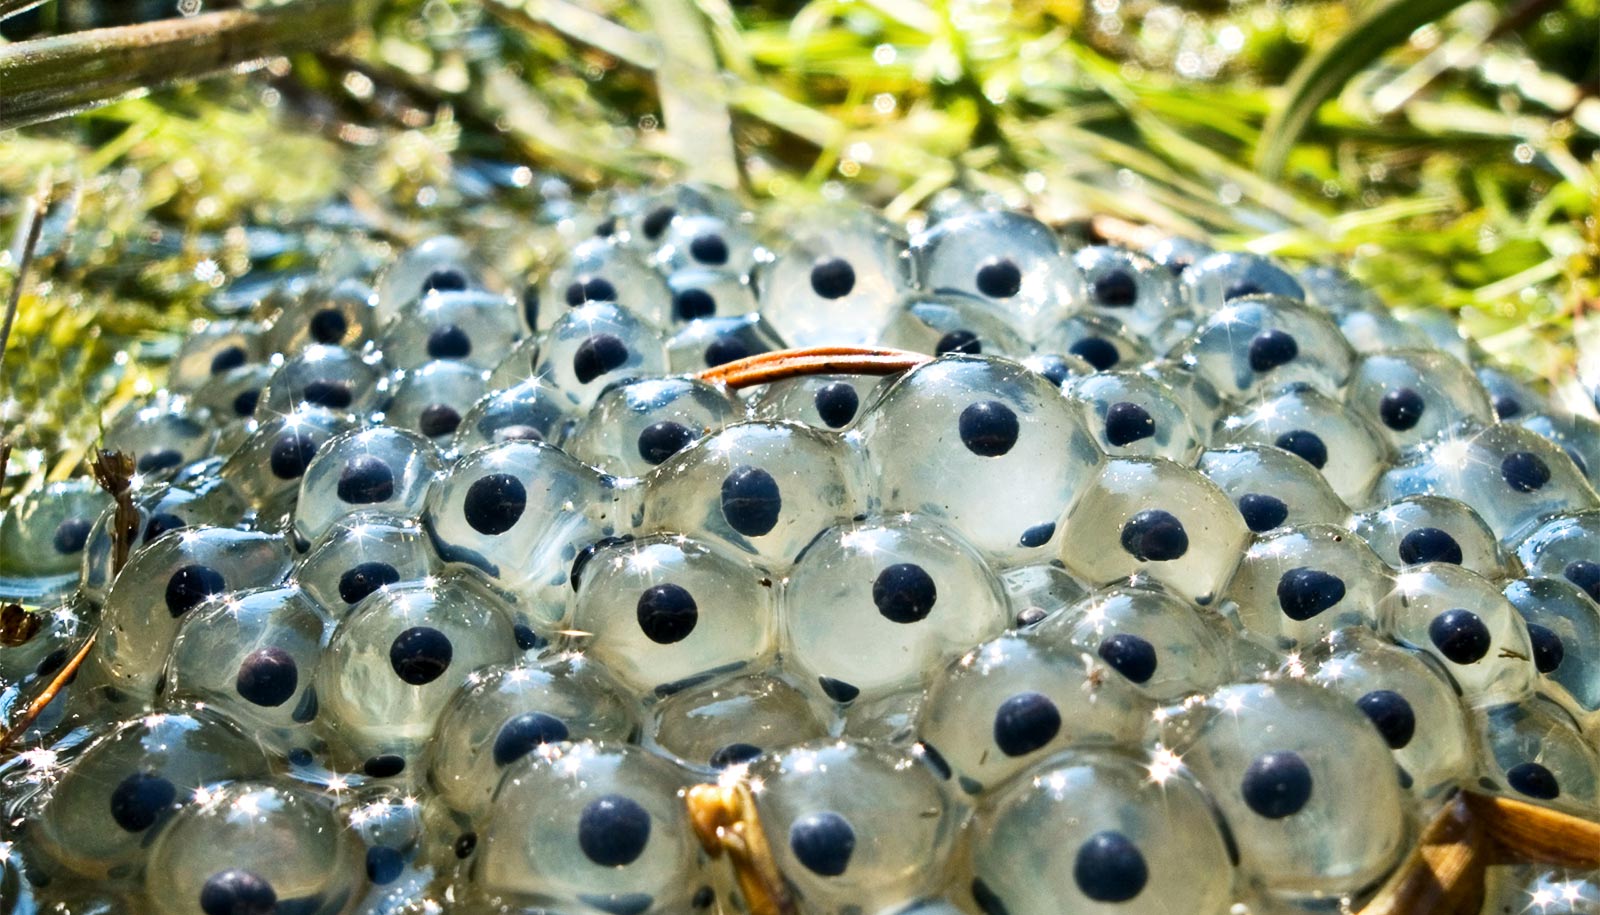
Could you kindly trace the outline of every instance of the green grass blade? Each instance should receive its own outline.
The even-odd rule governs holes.
[[[1263,175],[1276,176],[1281,172],[1291,150],[1324,101],[1336,95],[1349,79],[1397,45],[1403,42],[1418,28],[1441,17],[1463,4],[1467,0],[1382,0],[1371,5],[1351,28],[1328,45],[1309,56],[1292,74],[1286,88],[1287,98],[1284,104],[1275,108],[1264,127],[1261,144],[1257,147],[1256,166]]]
[[[669,146],[674,156],[683,164],[686,178],[726,188],[738,187],[740,179],[734,148],[731,120],[726,103],[726,88],[718,72],[718,63],[705,20],[691,0],[644,0],[639,4],[649,18],[662,57],[655,73],[657,90]]]

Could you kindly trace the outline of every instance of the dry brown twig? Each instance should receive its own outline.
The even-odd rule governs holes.
[[[794,900],[772,854],[749,787],[739,780],[726,783],[697,785],[689,790],[686,799],[692,827],[707,854],[714,859],[726,856],[730,861],[741,892],[752,915],[793,915],[797,911]]]
[[[785,350],[759,354],[701,371],[698,375],[700,379],[738,389],[809,375],[838,374],[891,375],[911,369],[932,360],[928,355],[886,348],[843,346]]]
[[[139,523],[139,513],[132,500],[131,488],[136,466],[133,455],[117,450],[99,449],[90,466],[91,473],[97,484],[111,496],[115,503],[113,538],[113,578],[126,563]]]

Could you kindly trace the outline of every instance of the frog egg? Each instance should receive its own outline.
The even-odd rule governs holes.
[[[1527,414],[1516,418],[1515,422],[1558,445],[1565,451],[1592,486],[1600,481],[1600,424],[1584,416],[1564,413],[1558,411],[1550,414]]]
[[[778,381],[761,387],[751,400],[750,408],[753,418],[769,421],[789,420],[801,422],[818,429],[831,430],[848,430],[889,384],[883,379],[858,375],[812,375]]]
[[[348,910],[351,900],[361,888],[362,844],[352,831],[344,828],[331,804],[305,790],[284,785],[246,781],[221,788],[177,814],[152,845],[145,895],[153,915],[202,915],[292,911],[309,915],[335,915]]]
[[[659,378],[623,382],[607,388],[599,397],[594,407],[581,417],[562,447],[575,457],[616,476],[640,477],[701,437],[713,433],[741,416],[741,406],[727,390],[692,378]]]
[[[656,269],[666,275],[689,269],[723,270],[735,274],[747,274],[756,263],[769,255],[758,244],[748,224],[749,220],[741,218],[730,219],[715,215],[680,212],[668,224],[658,238],[650,259]]]
[[[1296,456],[1280,448],[1263,445],[1238,445],[1206,451],[1199,459],[1199,471],[1220,487],[1234,504],[1247,527],[1255,533],[1262,534],[1290,525],[1313,523],[1341,524],[1348,516],[1349,509],[1317,470]]]
[[[1109,455],[1163,457],[1182,463],[1190,463],[1200,451],[1204,433],[1193,426],[1176,394],[1156,379],[1136,372],[1113,372],[1082,377],[1068,382],[1064,389],[1102,449]]]
[[[427,911],[429,903],[442,907],[449,896],[457,900],[477,895],[467,886],[467,870],[476,861],[482,824],[472,822],[453,811],[435,792],[418,790],[416,785],[378,781],[363,785],[362,792],[403,792],[402,799],[411,801],[416,818],[416,837],[409,868],[403,868],[394,885],[401,887],[414,881],[420,888],[402,897],[406,905],[397,910],[408,915],[421,915]],[[506,915],[502,908],[486,909],[484,914]],[[386,910],[380,909],[372,915],[382,915]]]
[[[272,318],[265,336],[266,351],[293,355],[314,344],[360,348],[374,337],[378,326],[377,293],[372,287],[353,279],[343,279],[330,286],[317,286],[308,290],[305,295],[288,304]]]
[[[466,453],[486,445],[515,440],[560,442],[565,435],[567,426],[573,422],[566,399],[548,381],[538,378],[528,378],[501,389],[491,383],[490,392],[462,414],[454,439],[454,449],[460,453]]]
[[[268,515],[287,514],[298,493],[299,482],[317,452],[330,439],[351,427],[349,416],[320,408],[303,407],[290,413],[262,420],[255,430],[225,459],[220,472],[221,477],[253,505],[270,509]]]
[[[1132,370],[1152,357],[1148,347],[1115,319],[1093,314],[1077,314],[1055,322],[1038,344],[1042,350],[1062,353],[1083,359],[1097,371],[1109,371],[1116,368]]]
[[[167,383],[171,391],[196,393],[215,383],[217,379],[241,367],[262,361],[267,350],[263,340],[263,328],[258,322],[243,320],[212,320],[193,324],[188,327],[168,370]]]
[[[532,441],[510,441],[477,450],[462,458],[430,491],[423,521],[439,556],[448,562],[470,564],[492,577],[499,585],[529,600],[537,626],[559,622],[564,616],[569,569],[580,545],[588,544],[610,533],[610,480],[556,448]]]
[[[1527,578],[1509,582],[1502,592],[1527,622],[1535,667],[1542,676],[1537,684],[1540,692],[1550,694],[1572,709],[1581,720],[1600,726],[1600,652],[1600,610],[1575,586],[1564,580],[1545,578]]]
[[[394,381],[393,396],[385,412],[384,421],[387,425],[419,433],[442,448],[450,447],[465,416],[488,390],[486,373],[457,361],[432,361],[412,370],[397,374]]]
[[[972,901],[986,915],[1058,915],[1063,911],[1160,915],[1180,911],[1197,915],[1222,915],[1230,910],[1234,881],[1232,841],[1207,797],[1166,754],[1149,762],[1118,751],[1072,751],[1052,757],[987,797],[968,827]]]
[[[960,217],[1002,209],[1005,205],[1002,194],[992,191],[982,191],[965,188],[948,187],[942,190],[927,200],[925,225],[931,226]],[[915,226],[915,219],[910,223]]]
[[[1559,447],[1521,427],[1498,423],[1477,429],[1465,429],[1451,433],[1427,447],[1411,448],[1382,480],[1378,488],[1380,498],[1391,500],[1405,495],[1432,494],[1458,499],[1470,505],[1503,543],[1512,542],[1552,513],[1596,508],[1600,501],[1576,466]]]
[[[1035,625],[1084,597],[1090,589],[1071,574],[1058,559],[1013,567],[1000,572],[1000,579],[1012,614],[1013,626],[1020,629]]]
[[[1323,265],[1313,265],[1302,268],[1295,277],[1306,293],[1305,299],[1308,304],[1324,311],[1340,314],[1356,309],[1383,309],[1382,303],[1374,293],[1340,269]]]
[[[1402,783],[1431,807],[1440,803],[1473,772],[1470,732],[1462,707],[1452,684],[1424,654],[1399,647],[1364,628],[1340,629],[1290,662],[1291,675],[1305,674],[1309,679],[1351,700],[1366,716],[1389,747],[1403,774]]]
[[[370,889],[365,902],[355,910],[365,915],[397,910],[397,907],[424,894],[430,870],[419,857],[419,847],[423,837],[422,806],[416,797],[385,787],[375,791],[370,790],[352,793],[341,799],[339,812],[363,843],[363,866]]]
[[[211,448],[214,454],[230,454],[238,445],[238,429],[253,430],[257,406],[261,405],[261,390],[266,388],[276,370],[270,363],[252,363],[221,374],[192,395],[196,406],[210,414],[212,423],[218,425],[218,432]]]
[[[854,455],[838,438],[795,423],[737,423],[680,450],[647,477],[640,531],[684,534],[727,542],[777,567],[788,564],[823,528],[860,510],[864,485]]]
[[[1441,352],[1395,351],[1365,357],[1357,368],[1345,402],[1363,415],[1398,450],[1433,438],[1465,421],[1483,425],[1493,421],[1487,394],[1465,365]]]
[[[245,517],[246,507],[233,487],[210,481],[178,485],[160,484],[143,488],[134,494],[133,502],[139,518],[131,548],[135,550],[155,540],[169,531],[205,525],[228,527],[237,526]],[[93,524],[82,552],[82,573],[80,591],[87,600],[97,605],[103,602],[113,579],[112,569],[114,554],[111,530],[114,523],[115,507],[108,504]]]
[[[693,322],[674,333],[667,343],[668,363],[672,372],[691,373],[768,352],[784,349],[786,344],[763,316],[752,313],[743,316],[720,318],[705,318]]]
[[[1421,331],[1426,335],[1428,348],[1436,349],[1449,355],[1465,365],[1475,360],[1468,339],[1463,335],[1456,315],[1442,309],[1423,307],[1411,307],[1398,310],[1394,313],[1404,323]]]
[[[1144,374],[1161,382],[1169,387],[1184,406],[1192,424],[1198,429],[1208,433],[1230,410],[1231,406],[1208,380],[1198,373],[1171,359],[1163,359],[1148,363],[1139,369]]]
[[[1159,702],[1170,702],[1192,693],[1217,687],[1229,677],[1225,648],[1216,629],[1190,605],[1148,580],[1095,592],[1032,628],[1031,635],[1037,641],[1098,658],[1148,697]]]
[[[27,841],[52,867],[70,872],[79,880],[124,882],[136,879],[145,866],[150,839],[167,831],[156,828],[178,810],[205,798],[215,784],[235,779],[266,777],[269,763],[255,744],[224,719],[193,707],[146,714],[118,723],[94,741],[62,772],[29,826]]]
[[[411,369],[433,360],[455,361],[483,370],[494,368],[523,335],[521,324],[508,297],[478,290],[433,291],[406,307],[396,321],[388,326],[377,343],[387,365],[400,369]]]
[[[379,409],[387,395],[387,386],[378,367],[339,347],[317,344],[284,361],[273,374],[261,394],[255,415],[258,420],[266,421],[272,417],[290,413],[305,405],[358,416],[365,416]]]
[[[1367,422],[1321,392],[1304,386],[1292,386],[1274,397],[1254,403],[1220,422],[1212,438],[1215,445],[1248,444],[1273,445],[1293,454],[1321,472],[1333,490],[1349,505],[1362,506],[1388,464],[1391,456],[1387,444]]]
[[[1243,552],[1249,533],[1237,509],[1217,486],[1193,470],[1160,458],[1116,458],[1106,461],[1069,511],[1059,556],[1076,576],[1094,586],[1109,584],[1135,574],[1147,574],[1181,596],[1203,606],[1211,603],[1226,583]]]
[[[314,455],[301,479],[300,494],[294,510],[292,528],[294,544],[303,552],[344,516],[357,511],[387,512],[402,517],[417,517],[428,496],[430,488],[443,466],[433,443],[417,434],[386,427],[346,432],[327,441]]]
[[[1515,547],[1516,558],[1530,575],[1567,580],[1581,589],[1593,600],[1600,604],[1600,563],[1595,556],[1592,544],[1600,540],[1600,510],[1563,512],[1552,516],[1530,532]]]
[[[754,799],[779,868],[807,912],[842,913],[855,904],[863,911],[881,911],[919,899],[935,890],[949,873],[947,865],[958,821],[932,769],[909,752],[852,740],[811,741],[759,759],[749,769],[750,782],[761,786]],[[885,817],[887,810],[916,811],[916,817]]]
[[[1188,314],[1182,314],[1173,316],[1155,328],[1145,339],[1146,344],[1156,356],[1169,360],[1185,371],[1189,371],[1189,367],[1172,359],[1179,348],[1190,340],[1204,322],[1201,318]]]
[[[666,373],[667,356],[658,331],[625,309],[609,303],[591,303],[569,310],[563,317],[537,338],[537,360],[533,366],[533,374],[553,387],[558,400],[564,400],[569,410],[586,410],[592,407],[599,394],[610,383],[624,378]],[[520,360],[522,353],[514,349],[507,358],[508,362]]]
[[[1532,693],[1537,673],[1527,626],[1520,615],[1492,583],[1461,567],[1440,562],[1405,570],[1396,576],[1394,590],[1378,605],[1383,631],[1403,645],[1427,652],[1439,661],[1457,684],[1468,706],[1479,706],[1520,700]]]
[[[683,911],[704,884],[701,861],[682,795],[688,783],[685,772],[671,762],[637,747],[604,742],[585,741],[545,746],[507,769],[495,794],[489,819],[478,836],[481,847],[470,874],[476,892],[519,902],[552,905],[583,913]]]
[[[1498,365],[1479,365],[1475,371],[1479,381],[1487,391],[1497,420],[1504,422],[1511,421],[1530,414],[1551,412],[1552,405],[1541,391],[1537,380],[1526,374]]]
[[[488,815],[493,792],[504,770],[545,745],[580,740],[632,741],[639,729],[639,711],[605,667],[579,653],[562,653],[534,661],[494,666],[475,671],[440,714],[437,734],[429,746],[427,764],[429,783],[453,810],[478,823]]]
[[[0,897],[5,900],[10,912],[25,912],[38,910],[41,906],[33,881],[43,878],[45,886],[49,886],[49,877],[38,870],[28,868],[21,854],[14,851],[8,842],[4,847],[6,854],[0,856]],[[102,889],[94,892],[87,904],[102,906],[108,908],[122,901],[108,890]]]
[[[212,313],[229,318],[238,318],[247,314],[269,315],[307,292],[315,282],[317,276],[313,270],[301,267],[293,267],[276,269],[261,267],[226,282],[223,287],[206,296],[206,306]]]
[[[490,392],[500,392],[531,380],[539,380],[550,389],[549,393],[556,394],[553,383],[546,379],[539,379],[537,372],[545,334],[541,332],[524,338],[515,343],[504,357],[488,375],[487,387]]]
[[[926,697],[922,684],[918,683],[879,696],[857,700],[841,707],[836,706],[834,731],[842,737],[880,745],[907,746],[916,740],[917,717]],[[943,778],[946,774],[941,770],[937,773]],[[914,745],[913,752],[921,752]]]
[[[917,716],[917,731],[926,750],[939,755],[954,773],[958,784],[967,794],[978,795],[1048,755],[1068,747],[1107,745],[1137,747],[1153,704],[1127,679],[1110,673],[1111,666],[1093,654],[1035,633],[1005,636],[983,643],[948,665],[933,681]]]
[[[1221,647],[1220,659],[1223,667],[1228,673],[1227,682],[1266,681],[1279,677],[1286,666],[1286,655],[1267,645],[1249,634],[1230,625],[1224,620],[1222,625],[1215,625],[1214,618],[1202,617],[1209,622],[1213,622]]]
[[[367,596],[386,587],[418,582],[440,573],[441,565],[420,525],[413,521],[369,512],[358,512],[334,523],[298,562],[295,573],[296,581],[329,617],[338,620],[346,616]]]
[[[805,695],[787,682],[770,674],[750,674],[685,688],[653,706],[649,731],[652,744],[692,769],[708,775],[729,767],[746,765],[764,753],[779,752],[795,744],[827,736],[829,730]]]
[[[1573,915],[1597,915],[1600,911],[1600,875],[1592,871],[1585,873],[1534,863],[1492,866],[1486,869],[1487,888],[1484,912],[1508,912],[1569,913]]]
[[[198,489],[225,486],[221,469],[225,466],[225,459],[220,452],[204,458],[179,470],[173,477],[171,482],[175,485]],[[234,444],[242,443],[247,436],[239,435]],[[245,423],[235,423],[231,428],[236,428],[246,425]]]
[[[101,447],[134,455],[136,473],[144,481],[168,478],[181,468],[211,454],[216,435],[207,412],[182,397],[162,394],[141,407],[122,412],[103,433]]]
[[[926,296],[914,295],[899,302],[894,309],[893,316],[881,336],[881,345],[939,356],[952,353],[972,355],[985,354],[1019,359],[1028,355],[1031,349],[1010,325],[1008,312],[990,306],[981,300],[959,295]]]
[[[1094,374],[1097,370],[1090,363],[1078,356],[1067,354],[1045,353],[1035,353],[1020,360],[1026,368],[1043,376],[1059,388],[1063,387],[1073,379]]]
[[[200,527],[171,532],[133,553],[115,581],[105,601],[97,645],[88,662],[116,688],[140,698],[151,696],[183,616],[208,600],[237,591],[278,585],[290,571],[289,551],[280,536],[213,527]]]
[[[659,241],[666,230],[678,216],[714,216],[722,221],[749,224],[752,214],[748,213],[731,190],[691,181],[680,181],[665,189],[643,195],[632,225],[641,242],[648,244]],[[645,222],[652,222],[658,228],[652,232]]]
[[[1352,309],[1337,316],[1340,331],[1356,352],[1362,355],[1376,354],[1391,351],[1427,350],[1432,345],[1428,335],[1419,328],[1403,321],[1388,311],[1377,308]]]
[[[317,715],[318,699],[311,687],[313,674],[332,621],[296,587],[283,587],[236,594],[206,603],[183,618],[168,659],[158,697],[163,704],[191,703],[218,711],[252,733],[267,748],[281,756],[309,742],[308,723]]]
[[[819,220],[794,235],[788,226],[783,229],[792,239],[770,262],[759,265],[753,275],[762,311],[783,337],[797,347],[846,344],[876,345],[893,314],[895,302],[912,288],[910,259],[906,255],[906,244],[893,227],[874,217],[847,212],[842,219]]]
[[[471,247],[461,239],[449,236],[434,236],[403,252],[382,270],[376,284],[376,311],[379,325],[387,324],[399,315],[403,307],[432,291],[455,291],[486,288],[489,284],[477,265]]]
[[[1307,296],[1298,281],[1267,258],[1247,253],[1221,252],[1204,256],[1182,272],[1180,279],[1184,294],[1193,307],[1203,314],[1213,314],[1229,303],[1245,297],[1266,295],[1282,297],[1304,302]]]
[[[1287,527],[1259,537],[1245,554],[1224,595],[1222,609],[1248,631],[1285,651],[1308,644],[1335,630],[1351,626],[1378,627],[1377,606],[1391,591],[1390,571],[1366,543],[1341,526],[1316,524]]]
[[[50,484],[13,499],[0,516],[0,595],[7,599],[36,601],[71,592],[78,583],[86,546],[96,519],[110,502],[110,498],[90,480],[76,480]]]
[[[906,373],[861,417],[859,430],[866,444],[882,509],[932,515],[944,521],[986,553],[1008,564],[1057,552],[1051,545],[1061,518],[1092,475],[1101,454],[1073,408],[1047,379],[1014,363],[983,356],[947,356]]]
[[[1299,679],[1226,686],[1168,719],[1161,728],[1162,741],[1213,795],[1237,842],[1241,872],[1260,887],[1279,893],[1308,896],[1352,893],[1370,886],[1392,870],[1406,854],[1407,817],[1398,776],[1388,746],[1361,710],[1338,694]]]
[[[1073,263],[1081,273],[1087,294],[1085,301],[1091,313],[1115,319],[1141,335],[1150,335],[1162,324],[1189,313],[1187,303],[1182,299],[1173,273],[1143,254],[1113,246],[1090,246],[1073,252]]]
[[[894,915],[965,915],[965,911],[949,899],[937,899],[933,900],[924,900],[914,903],[908,908],[898,908],[894,910]]]
[[[1306,384],[1324,393],[1337,393],[1352,373],[1353,353],[1337,328],[1326,316],[1290,298],[1254,296],[1221,306],[1171,355],[1194,369],[1226,396],[1238,398],[1270,392],[1291,384]]]
[[[38,619],[38,628],[21,644],[0,644],[0,728],[10,729],[20,723],[21,715],[31,702],[39,698],[88,637],[98,620],[98,614],[80,599],[70,598],[53,608],[28,611],[31,619]],[[18,745],[44,744],[67,717],[68,708],[73,706],[71,684],[62,687],[29,727],[14,739]]]
[[[1185,272],[1196,264],[1215,253],[1214,249],[1207,244],[1195,239],[1174,236],[1157,241],[1149,246],[1144,252],[1152,260],[1175,276],[1181,277]]]
[[[678,535],[664,535],[605,546],[585,557],[573,577],[576,595],[571,626],[584,650],[635,691],[663,696],[719,675],[762,664],[774,649],[775,607],[771,575],[724,548]]]
[[[609,212],[620,220],[617,234],[640,250],[651,250],[658,244],[671,224],[680,214],[692,216],[714,216],[726,220],[739,220],[744,212],[737,200],[727,190],[694,183],[679,182],[662,189],[645,192],[628,191],[621,193],[611,205]]]
[[[1493,534],[1469,505],[1455,500],[1436,496],[1411,496],[1394,501],[1382,507],[1354,517],[1350,526],[1390,566],[1398,568],[1432,562],[1442,562],[1461,565],[1489,579],[1500,578],[1507,571],[1507,563]]]
[[[529,326],[538,331],[547,331],[576,311],[594,303],[609,303],[661,326],[669,324],[672,295],[664,279],[633,251],[604,239],[590,239],[575,246],[570,252],[566,263],[557,268],[539,284],[533,314],[524,314]]]
[[[332,743],[339,763],[355,765],[374,779],[405,774],[410,781],[421,777],[420,767],[412,766],[434,734],[439,712],[474,671],[489,664],[508,662],[517,654],[511,609],[483,584],[467,574],[459,573],[414,584],[393,586],[375,593],[337,626],[315,673],[314,685],[320,702],[317,730]]]
[[[1024,339],[1035,339],[1063,313],[1087,301],[1083,278],[1064,251],[1056,234],[1046,225],[1022,214],[995,210],[978,210],[935,222],[928,230],[912,239],[910,249],[920,287],[935,294],[953,293],[979,297],[1011,312]]]
[[[1492,792],[1535,804],[1566,810],[1588,819],[1600,814],[1600,757],[1579,731],[1574,721],[1558,706],[1538,697],[1522,702],[1474,710],[1475,732],[1481,735],[1482,749],[1478,755],[1483,771],[1479,786]]]
[[[678,324],[713,317],[733,317],[757,312],[756,296],[750,285],[742,275],[724,270],[696,269],[681,270],[668,276],[667,280],[671,293],[671,323]]]
[[[925,674],[976,643],[999,633],[1009,623],[1009,609],[999,584],[978,553],[957,535],[935,521],[910,514],[845,523],[818,535],[799,557],[784,590],[784,657],[794,674],[818,685],[834,702],[847,703],[862,695],[869,699],[918,682]]]

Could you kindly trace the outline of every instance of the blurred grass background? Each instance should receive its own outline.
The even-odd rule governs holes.
[[[107,411],[159,383],[161,356],[215,290],[312,263],[330,212],[347,213],[396,245],[436,231],[457,231],[491,248],[510,270],[534,269],[552,250],[538,226],[589,189],[684,179],[736,187],[755,201],[855,194],[905,218],[948,187],[993,194],[1057,223],[1101,213],[1284,258],[1336,262],[1373,285],[1390,305],[1450,310],[1488,351],[1552,382],[1573,373],[1576,325],[1600,300],[1600,0],[810,0],[391,0],[366,6],[353,37],[323,42],[295,30],[307,0],[244,5],[273,19],[257,65],[0,134],[0,244],[0,291],[15,285],[32,195],[43,184],[51,203],[0,374],[0,429],[18,445],[10,475],[58,473],[75,464]],[[0,118],[4,118],[6,61],[54,35],[233,8],[207,0],[50,0],[0,22]],[[311,49],[275,57],[274,34]]]

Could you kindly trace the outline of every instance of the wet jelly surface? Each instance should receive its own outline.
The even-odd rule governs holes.
[[[86,479],[24,492],[0,511],[0,598],[26,604],[35,627],[0,648],[0,721],[12,726],[95,632],[86,661],[20,737],[22,753],[0,766],[0,912],[316,915],[739,913],[747,904],[691,830],[687,789],[707,781],[748,786],[774,864],[804,915],[1213,915],[1356,909],[1407,856],[1421,824],[1462,788],[1600,817],[1600,424],[1561,409],[1443,328],[1399,320],[1349,277],[1173,238],[1145,251],[1075,244],[1026,214],[951,206],[914,232],[853,204],[768,214],[713,190],[682,188],[597,195],[538,221],[559,257],[538,276],[520,276],[458,239],[437,236],[358,268],[359,258],[201,328],[183,341],[163,390],[108,421],[106,443],[136,455],[131,558],[118,570],[111,500]],[[832,370],[734,389],[694,373],[788,346],[898,346],[931,360],[889,378]],[[1492,872],[1489,895],[1512,911],[1600,911],[1594,875],[1509,867]]]

